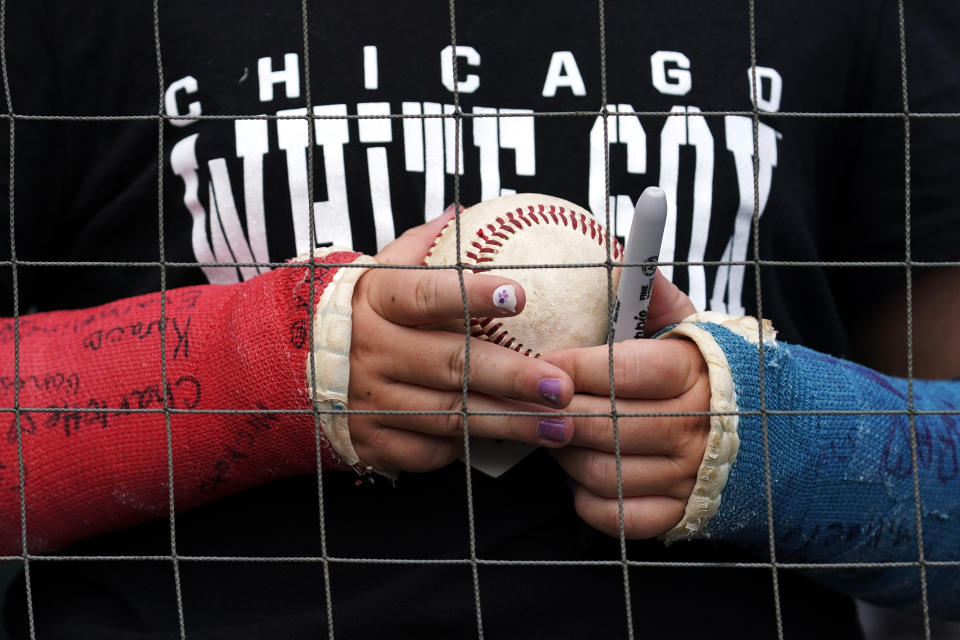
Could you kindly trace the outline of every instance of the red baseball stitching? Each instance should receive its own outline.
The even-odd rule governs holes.
[[[527,205],[526,211],[521,207],[505,212],[495,218],[496,224],[489,223],[475,232],[477,238],[469,242],[470,250],[465,251],[466,259],[477,265],[490,262],[507,240],[523,228],[541,224],[554,224],[572,228],[596,241],[598,245],[605,246],[606,238],[603,228],[593,217],[574,210],[567,211],[562,207],[540,203],[536,205]],[[514,350],[527,356],[541,357],[535,352],[509,335],[500,322],[494,322],[492,317],[471,318],[471,335]],[[620,261],[623,249],[615,237],[611,237],[611,257],[613,261]],[[438,235],[425,256],[431,256],[439,238],[447,228],[456,224],[451,220]],[[475,274],[478,269],[471,269]]]

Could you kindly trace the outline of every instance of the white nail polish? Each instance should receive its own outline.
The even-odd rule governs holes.
[[[502,285],[495,290],[493,294],[493,302],[496,307],[508,310],[512,313],[516,312],[517,298],[514,285]]]

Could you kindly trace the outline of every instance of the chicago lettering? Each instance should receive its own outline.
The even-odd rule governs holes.
[[[472,171],[478,176],[481,200],[514,193],[513,178],[537,176],[536,128],[532,111],[502,106],[470,106],[468,119],[435,117],[454,114],[454,104],[425,101],[331,103],[312,106],[313,121],[304,107],[273,110],[275,118],[242,118],[233,122],[235,143],[232,156],[201,158],[198,153],[197,117],[203,114],[202,79],[189,74],[169,84],[163,100],[172,125],[187,132],[170,149],[170,168],[183,184],[183,204],[192,218],[191,242],[194,254],[210,283],[230,283],[248,279],[267,269],[257,264],[270,262],[264,206],[264,157],[274,153],[286,163],[288,203],[297,254],[309,252],[312,237],[320,245],[352,246],[351,207],[344,152],[349,144],[364,149],[377,248],[381,248],[396,237],[389,179],[400,167],[408,173],[423,175],[424,222],[440,213],[453,196],[445,191],[447,176]],[[648,174],[648,153],[659,153],[659,175],[648,175],[645,182],[661,185],[668,197],[668,217],[659,261],[704,262],[712,216],[722,214],[736,221],[720,261],[745,262],[753,223],[754,148],[752,119],[741,115],[714,119],[712,129],[698,107],[687,102],[696,89],[695,63],[683,51],[661,50],[649,54],[649,70],[640,71],[637,84],[678,100],[655,132],[648,132],[630,103],[609,103],[589,128],[588,174],[584,176],[589,209],[601,214],[609,208],[614,234],[624,237],[633,218],[634,193],[611,193],[605,202],[607,145],[623,145],[626,162],[609,167],[612,185],[637,182],[626,177]],[[743,314],[744,266],[719,266],[710,292],[703,265],[686,265],[690,296],[698,310],[710,309]],[[261,104],[302,97],[300,57],[295,53],[261,57],[256,63],[256,98]],[[439,49],[439,83],[448,91],[469,95],[497,77],[483,74],[483,51],[463,44]],[[531,68],[527,82],[544,98],[587,95],[588,87],[573,51],[553,51],[544,68]],[[762,113],[780,109],[784,81],[774,68],[746,69],[738,85]],[[764,122],[758,123],[759,212],[762,216],[769,198],[782,135]],[[721,162],[734,167],[740,201],[736,211],[714,212],[714,166]],[[357,86],[373,92],[380,87],[379,47],[367,44],[362,51],[363,65]],[[307,163],[310,121],[326,199],[309,202]],[[687,148],[695,159],[692,175],[681,175],[680,150]],[[677,211],[677,193],[682,189],[693,191],[690,211]],[[679,242],[677,218],[691,219],[689,239]],[[232,183],[227,163],[242,165],[242,186]],[[510,175],[500,162],[505,152],[514,156]],[[660,270],[672,280],[674,267],[665,264]],[[387,115],[404,114],[397,127]],[[687,255],[676,255],[677,246],[688,246]],[[355,129],[345,117],[358,116]],[[465,156],[476,166],[464,167]],[[243,266],[214,266],[240,262]]]

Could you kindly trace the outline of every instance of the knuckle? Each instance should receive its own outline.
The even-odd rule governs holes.
[[[355,429],[351,425],[351,437],[356,452],[360,460],[365,464],[371,465],[377,468],[385,468],[391,466],[390,444],[390,436],[384,431],[388,431],[370,423],[363,423],[363,428]]]
[[[527,377],[527,373],[526,362],[514,360],[504,373],[504,376],[513,397],[519,398],[523,398],[529,395],[526,391],[531,386],[528,382]]]
[[[612,422],[609,417],[602,415],[580,417],[578,420],[576,433],[585,437],[593,446],[605,446],[613,443]]]
[[[678,441],[682,436],[682,429],[678,429],[677,418],[666,416],[656,415],[652,417],[642,417],[632,418],[622,432],[628,434],[627,442],[623,445],[635,452],[637,447],[647,454],[668,457],[674,456],[679,449]]]
[[[466,347],[464,343],[460,343],[457,348],[449,351],[446,372],[450,386],[456,387],[462,384],[464,374],[466,365]]]
[[[392,437],[391,429],[382,427],[375,424],[370,424],[368,429],[366,429],[366,435],[365,439],[368,447],[378,452],[385,452],[389,450]],[[377,416],[370,416],[375,419]]]
[[[524,398],[530,395],[524,392],[528,386],[529,367],[532,361],[498,345],[478,339],[472,337],[470,356],[470,375],[472,380],[478,372],[495,373],[498,388],[502,389],[504,394],[516,398]]]
[[[444,403],[443,409],[446,413],[437,417],[440,419],[443,435],[448,436],[458,436],[463,434],[463,423],[461,413],[461,400],[459,396],[455,394],[450,394],[448,401]]]
[[[687,465],[683,464],[694,457],[691,452],[692,447],[693,436],[687,428],[677,429],[668,449],[664,451],[660,454],[666,456],[681,468]]]
[[[417,279],[414,288],[414,308],[418,314],[426,314],[434,310],[439,300],[439,286],[436,278],[430,276],[432,274],[425,274],[424,276]]]
[[[698,386],[705,387],[709,393],[708,373],[708,369],[706,361],[695,344],[687,341],[683,341],[688,357],[682,359],[686,366],[683,372],[679,374],[685,390],[695,390]]]
[[[678,429],[675,444],[674,451],[681,460],[687,461],[688,465],[698,466],[700,461],[703,457],[706,447],[709,428],[709,418],[702,416],[687,416],[683,421],[682,428]]]
[[[603,510],[602,515],[603,530],[612,536],[618,537],[620,534],[621,526],[620,511],[617,502],[607,502]],[[630,510],[624,504],[623,517],[623,521],[625,534],[629,537],[631,517]]]
[[[671,487],[675,489],[689,481],[695,481],[698,465],[692,464],[690,459],[676,458],[667,458],[670,468],[663,476],[661,480],[665,483],[664,486]]]
[[[623,515],[625,536],[628,538],[645,538],[651,536],[650,527],[650,523],[647,518],[641,516],[636,510],[632,509],[625,505]],[[619,513],[611,514],[616,517],[615,527],[619,532]]]
[[[602,491],[605,493],[609,491],[611,475],[610,462],[604,455],[591,452],[584,456],[582,463],[584,467],[583,470],[584,484],[596,491]],[[615,477],[614,479],[614,490],[615,488]]]
[[[628,349],[618,349],[614,351],[612,367],[613,365],[613,370],[614,380],[618,388],[634,378],[634,359],[632,356],[632,351]]]
[[[614,380],[619,388],[629,385],[644,377],[646,371],[661,364],[656,357],[650,353],[651,349],[645,348],[643,344],[637,341],[624,343],[633,347],[614,350],[613,367]]]

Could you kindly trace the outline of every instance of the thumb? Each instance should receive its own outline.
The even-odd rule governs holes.
[[[455,217],[456,204],[450,204],[441,215],[423,224],[408,230],[395,240],[383,248],[375,257],[380,264],[391,264],[412,265],[421,264],[428,250],[436,237],[447,223]],[[460,212],[465,209],[460,205]]]
[[[688,316],[696,312],[696,309],[689,297],[657,269],[647,318],[646,333],[650,335],[669,325],[678,323]]]

